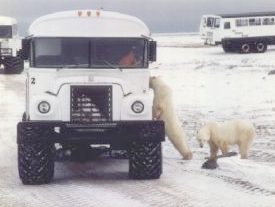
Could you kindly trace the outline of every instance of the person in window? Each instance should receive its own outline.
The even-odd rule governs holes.
[[[132,66],[136,64],[135,51],[135,47],[133,47],[128,50],[127,51],[120,59],[118,64],[122,66]]]

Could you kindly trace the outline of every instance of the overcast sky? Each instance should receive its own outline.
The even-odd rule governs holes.
[[[76,9],[97,9],[102,7],[106,10],[116,11],[136,16],[145,22],[153,32],[194,32],[198,31],[201,14],[221,14],[246,12],[261,11],[275,11],[275,0],[0,0],[0,15],[5,15],[17,18],[19,25],[19,30],[23,36],[25,35],[28,27],[33,20],[40,16],[50,13],[58,11]]]

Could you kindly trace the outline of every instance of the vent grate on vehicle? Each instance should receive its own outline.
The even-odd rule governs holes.
[[[112,86],[71,86],[71,122],[75,123],[79,123],[86,122],[84,123],[99,122],[103,122],[112,121]]]

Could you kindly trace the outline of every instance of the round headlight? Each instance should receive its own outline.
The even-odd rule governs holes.
[[[136,101],[132,104],[131,108],[133,112],[138,113],[142,113],[144,109],[144,104],[140,101]]]
[[[40,113],[44,114],[49,112],[51,107],[49,103],[46,101],[41,101],[38,105],[38,109]]]

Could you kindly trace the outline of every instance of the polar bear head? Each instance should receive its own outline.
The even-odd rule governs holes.
[[[197,139],[200,145],[200,147],[203,147],[203,144],[208,141],[210,140],[210,138],[211,134],[210,129],[208,125],[204,125],[204,126],[200,128],[200,129],[197,133]]]
[[[154,89],[159,85],[163,84],[163,82],[160,77],[152,76],[151,75],[149,82],[149,87]]]
[[[153,76],[151,77],[150,78],[149,83],[149,87],[153,89],[154,91],[154,93],[161,94],[167,96],[172,96],[172,89],[164,82],[166,81],[163,81],[161,77],[157,76],[158,77]]]

